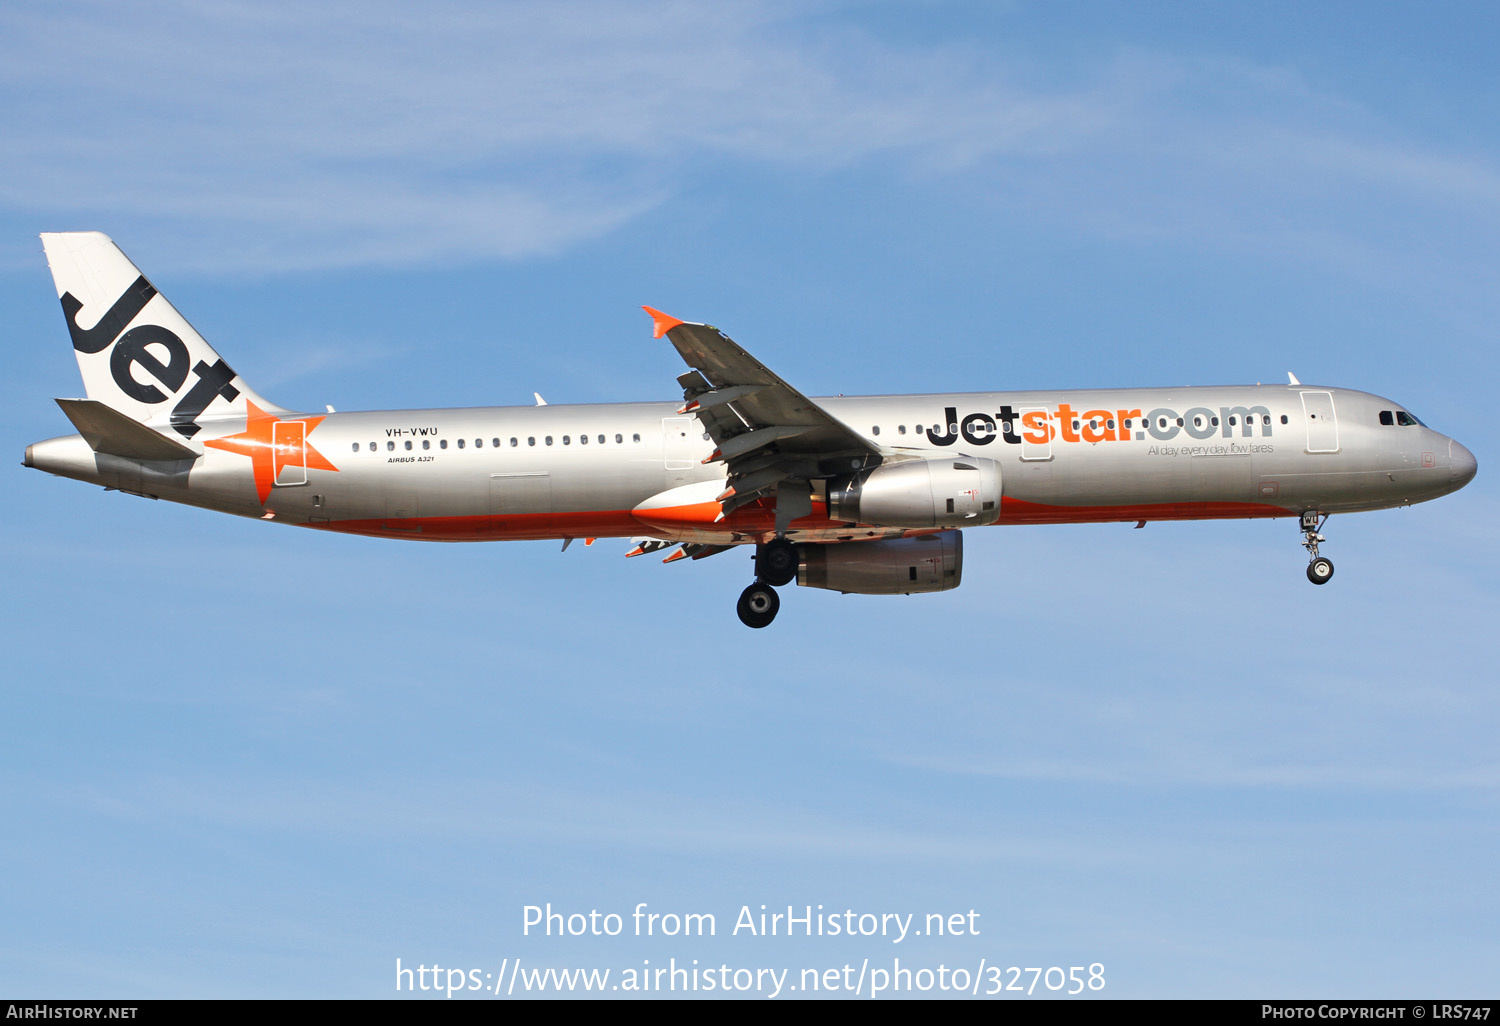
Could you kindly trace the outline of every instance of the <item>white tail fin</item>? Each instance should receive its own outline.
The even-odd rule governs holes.
[[[284,413],[251,390],[106,235],[96,232],[44,233],[41,237],[70,333],[88,397],[173,438],[190,439],[200,431],[199,418],[232,414],[245,415],[247,400],[268,411]]]

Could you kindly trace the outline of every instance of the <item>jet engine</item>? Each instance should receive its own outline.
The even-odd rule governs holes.
[[[799,546],[800,561],[796,581],[801,586],[861,594],[906,594],[945,591],[960,586],[962,570],[962,534],[955,529],[923,536],[832,544],[806,544]]]
[[[999,463],[990,459],[963,456],[885,464],[853,476],[829,481],[828,508],[830,519],[878,526],[915,528],[980,526],[994,523],[1000,515],[1001,475]]]

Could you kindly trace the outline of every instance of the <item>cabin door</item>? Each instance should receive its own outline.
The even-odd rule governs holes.
[[[1335,453],[1339,451],[1338,428],[1331,392],[1305,391],[1300,393],[1307,421],[1307,453]]]

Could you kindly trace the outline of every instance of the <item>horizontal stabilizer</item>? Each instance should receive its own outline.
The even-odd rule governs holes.
[[[92,449],[99,453],[138,460],[167,461],[198,458],[198,453],[99,401],[87,399],[55,399],[57,403]]]

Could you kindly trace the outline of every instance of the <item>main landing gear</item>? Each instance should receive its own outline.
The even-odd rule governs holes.
[[[762,628],[767,626],[773,621],[779,610],[780,602],[779,597],[773,588],[763,582],[757,581],[746,588],[739,598],[737,605],[737,612],[742,622],[747,626],[753,628]]]
[[[778,537],[757,547],[755,559],[757,580],[743,591],[737,604],[737,614],[745,625],[757,629],[768,626],[779,612],[780,600],[774,588],[791,583],[796,577],[799,560],[796,545],[783,537]]]
[[[1334,574],[1334,564],[1328,559],[1319,555],[1319,544],[1327,540],[1320,532],[1320,528],[1327,518],[1327,514],[1321,514],[1317,511],[1305,511],[1301,517],[1301,527],[1304,539],[1302,543],[1309,553],[1309,564],[1306,572],[1309,580],[1314,584],[1321,585],[1327,583]]]
[[[784,537],[778,537],[758,547],[755,560],[757,578],[770,586],[779,587],[791,583],[795,578],[797,573],[799,558],[796,546]]]

